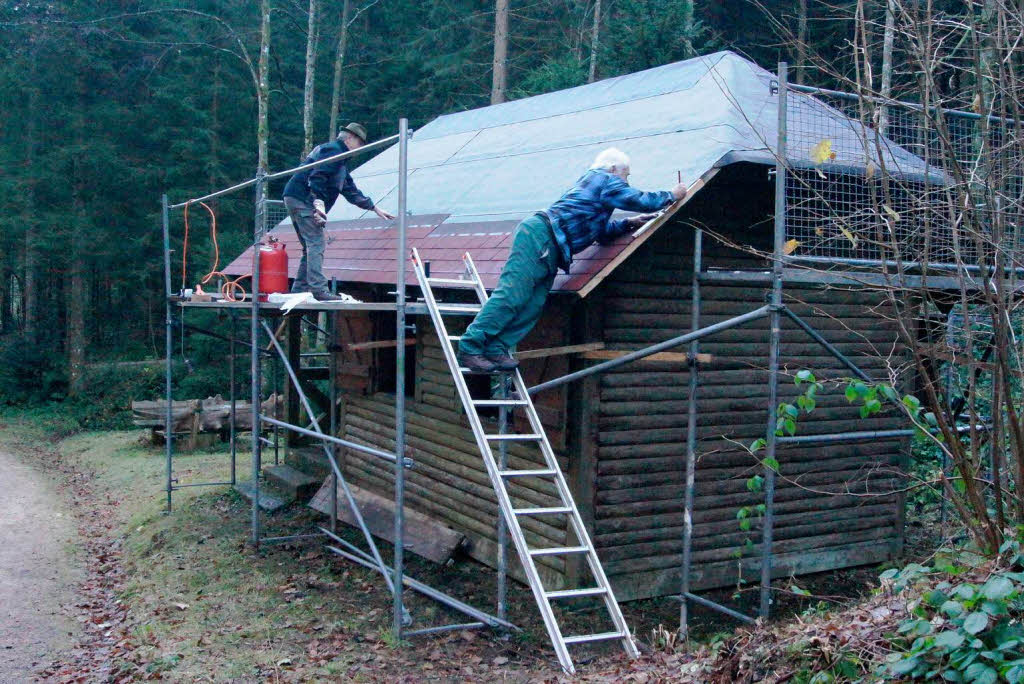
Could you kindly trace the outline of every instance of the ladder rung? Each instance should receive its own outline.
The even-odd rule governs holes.
[[[572,547],[556,547],[535,549],[531,549],[528,553],[532,556],[568,555],[573,554],[586,553],[589,551],[588,547],[582,546],[576,546]]]
[[[534,508],[514,509],[513,513],[518,516],[529,515],[539,515],[571,513],[573,508],[567,507],[550,507],[546,508],[542,507],[540,508]]]
[[[486,407],[519,406],[525,406],[529,404],[526,400],[518,399],[492,399],[488,400],[473,400],[473,404],[476,406]]]
[[[475,281],[467,280],[455,279],[437,278],[431,277],[426,279],[431,286],[435,286],[457,288],[475,288],[477,284]]]
[[[510,433],[506,434],[488,434],[484,435],[487,440],[492,441],[538,441],[542,439],[542,436],[538,434],[523,434]]]
[[[600,587],[593,587],[595,588],[576,589],[547,592],[544,594],[549,599],[555,599],[579,597],[592,596],[598,596],[607,594],[607,589]]]
[[[593,642],[607,640],[623,638],[624,634],[621,632],[608,632],[604,633],[599,633],[584,635],[566,637],[563,639],[564,643],[569,644]]]
[[[552,469],[540,469],[524,470],[509,470],[501,471],[500,475],[505,478],[526,477],[539,477],[552,476],[556,474],[556,471]]]
[[[443,313],[472,313],[479,312],[482,307],[478,304],[438,304],[437,307],[438,312]]]

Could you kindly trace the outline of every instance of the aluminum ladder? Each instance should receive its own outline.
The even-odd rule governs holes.
[[[499,506],[561,666],[569,674],[576,672],[566,646],[599,641],[619,640],[630,658],[638,657],[637,649],[553,451],[519,370],[504,374],[512,381],[513,399],[473,399],[464,376],[470,371],[459,367],[452,343],[461,339],[456,335],[449,335],[443,319],[446,314],[464,315],[478,312],[489,298],[469,253],[463,255],[467,279],[450,279],[429,277],[417,250],[412,249],[412,260],[415,273],[457,390],[497,497]],[[613,625],[613,631],[564,637],[553,610],[553,602],[577,597],[601,597]],[[571,556],[584,554],[596,586],[587,588],[551,591],[545,590],[534,559],[543,556]],[[532,548],[528,546],[519,520],[526,516],[546,517],[566,515],[578,545],[549,548]],[[514,508],[506,483],[515,478],[547,478],[555,484],[560,503],[557,507]],[[537,444],[546,465],[541,469],[501,469],[491,445],[503,443]],[[532,432],[523,434],[485,432],[478,409],[493,407],[524,410]],[[434,287],[475,290],[480,304],[438,304],[433,291]]]

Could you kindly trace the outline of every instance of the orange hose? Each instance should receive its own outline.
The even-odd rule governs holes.
[[[232,302],[244,300],[246,292],[239,282],[252,277],[251,273],[246,274],[232,280],[228,275],[217,270],[219,265],[219,244],[217,239],[216,222],[216,216],[213,210],[204,202],[198,202],[209,214],[211,222],[211,238],[214,249],[214,260],[211,269],[200,281],[199,285],[206,284],[215,277],[220,277],[224,280],[219,289],[221,296],[226,300]],[[191,199],[184,207],[184,239],[182,265],[182,288],[184,291],[187,281],[187,257],[189,237],[189,208],[192,203]]]

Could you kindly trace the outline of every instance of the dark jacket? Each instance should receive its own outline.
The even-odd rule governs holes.
[[[631,226],[625,219],[609,220],[615,209],[638,212],[654,212],[672,203],[673,197],[669,191],[644,192],[631,187],[619,177],[601,169],[590,169],[544,213],[548,218],[561,254],[560,265],[567,273],[573,256],[595,242],[607,244],[629,231]]]
[[[298,172],[292,176],[286,185],[283,193],[284,197],[293,197],[311,205],[315,199],[323,200],[327,211],[331,209],[340,192],[349,203],[366,210],[373,210],[374,203],[358,189],[349,173],[345,158],[313,168]],[[348,151],[341,140],[322,144],[314,148],[308,157],[303,161],[303,165],[315,162]]]

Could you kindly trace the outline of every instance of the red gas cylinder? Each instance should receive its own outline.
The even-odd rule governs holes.
[[[259,291],[262,294],[289,292],[288,267],[288,257],[284,244],[271,236],[266,243],[259,247]]]

